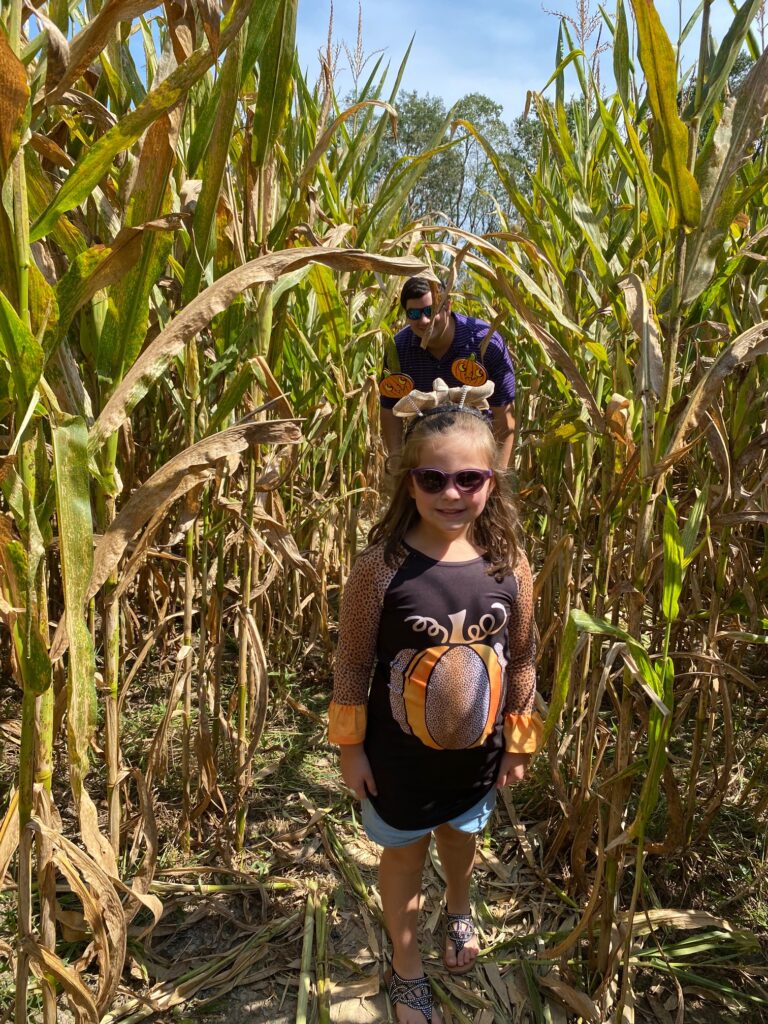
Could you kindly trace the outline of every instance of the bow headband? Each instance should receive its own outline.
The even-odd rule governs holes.
[[[450,388],[440,377],[433,381],[433,390],[429,392],[414,390],[400,399],[393,408],[394,415],[407,419],[425,416],[431,412],[446,411],[452,408],[475,412],[489,409],[488,397],[494,392],[494,381],[487,381],[479,386],[462,385]]]

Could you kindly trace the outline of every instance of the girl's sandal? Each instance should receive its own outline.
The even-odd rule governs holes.
[[[446,910],[445,915],[446,920],[445,927],[445,940],[453,943],[457,959],[462,949],[476,935],[476,928],[471,914],[457,914],[451,913]],[[474,958],[469,964],[461,965],[449,965],[444,956],[444,965],[450,974],[463,975],[472,970],[475,965]]]
[[[385,980],[388,985],[389,998],[393,1008],[398,1004],[422,1013],[428,1024],[432,1023],[433,998],[429,982],[425,976],[413,979],[404,979],[395,971],[394,967],[390,967],[385,976]]]

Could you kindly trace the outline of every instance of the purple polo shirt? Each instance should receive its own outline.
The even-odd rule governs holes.
[[[452,345],[440,359],[436,359],[429,351],[421,348],[421,341],[410,328],[406,327],[397,333],[394,339],[400,363],[400,372],[412,377],[416,390],[431,392],[435,378],[442,378],[450,388],[462,385],[451,372],[451,366],[455,360],[473,354],[484,366],[489,378],[495,385],[494,393],[489,399],[490,406],[501,406],[512,402],[515,395],[515,374],[507,347],[500,335],[495,332],[491,337],[484,356],[481,361],[480,349],[489,329],[489,323],[459,313],[452,313],[455,323],[455,330]],[[379,396],[382,408],[392,408],[396,403],[395,399]]]

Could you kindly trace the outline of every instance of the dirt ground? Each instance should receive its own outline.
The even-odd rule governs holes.
[[[213,804],[193,827],[190,851],[182,850],[179,838],[178,759],[171,749],[167,776],[158,782],[157,806],[160,847],[152,892],[163,902],[163,918],[147,933],[148,918],[139,915],[133,923],[121,988],[102,1024],[197,1022],[201,1024],[295,1024],[300,985],[309,985],[308,1023],[318,1021],[318,995],[324,980],[333,1024],[393,1020],[382,982],[389,946],[381,924],[376,883],[377,848],[365,837],[356,817],[356,805],[339,784],[334,751],[324,742],[319,713],[327,697],[319,688],[316,702],[307,693],[276,704],[254,766],[245,849],[239,857],[232,855],[231,809]],[[477,968],[464,978],[450,977],[442,964],[441,924],[443,885],[437,852],[431,849],[425,871],[421,929],[425,964],[446,1024],[563,1024],[580,1021],[607,1021],[618,994],[616,984],[590,999],[590,960],[586,934],[561,952],[556,946],[575,929],[587,905],[598,858],[590,846],[584,858],[586,889],[579,888],[567,862],[553,853],[562,824],[561,810],[548,792],[546,759],[538,758],[527,783],[504,791],[478,848],[472,905],[483,949]],[[631,1000],[625,1020],[664,1024],[705,1024],[768,1021],[765,956],[743,916],[744,904],[729,906],[727,931],[704,885],[721,886],[723,875],[704,880],[703,865],[729,865],[709,852],[699,860],[696,890],[678,862],[655,863],[646,907],[660,918],[636,940],[631,963]],[[0,938],[10,939],[14,929],[12,891],[0,896]],[[0,957],[0,1022],[12,1004],[12,977]],[[87,941],[72,942],[71,951],[92,983],[95,975]],[[62,998],[58,1024],[74,1021]],[[722,820],[723,835],[734,841],[734,821]],[[12,773],[12,740],[7,737],[5,768]],[[663,907],[691,908],[665,919]],[[39,1006],[30,1007],[30,1024],[40,1021]],[[302,949],[308,950],[308,971],[302,973]],[[126,716],[127,727],[140,731],[140,723]],[[99,781],[94,771],[93,794],[98,803]]]
[[[168,893],[166,917],[153,936],[151,951],[157,962],[144,964],[152,976],[189,968],[242,943],[261,926],[284,928],[279,934],[259,944],[253,962],[244,957],[239,968],[217,971],[212,987],[171,1013],[154,1017],[155,1021],[242,1024],[265,1021],[294,1024],[296,1013],[308,891],[328,896],[327,956],[318,956],[316,930],[311,962],[312,993],[308,1021],[316,1020],[316,980],[328,971],[331,1021],[342,1024],[393,1020],[382,980],[389,946],[378,918],[376,879],[377,850],[355,821],[354,806],[338,788],[331,754],[315,749],[311,773],[301,789],[287,792],[279,767],[264,778],[253,815],[245,861],[250,861],[247,885],[253,885],[254,871],[261,870],[264,888],[222,893]],[[574,950],[553,962],[547,954],[581,917],[562,887],[564,880],[543,867],[544,837],[551,835],[555,820],[528,820],[519,802],[527,793],[506,790],[499,801],[477,856],[473,904],[484,950],[481,964],[466,978],[450,977],[442,965],[441,926],[443,884],[437,852],[432,847],[425,870],[421,931],[425,962],[447,1024],[534,1024],[608,1019],[604,1010],[586,996]],[[639,993],[634,1002],[634,1020],[678,1024],[768,1020],[761,1007],[742,1008],[735,1001],[705,1000],[696,984],[677,986],[671,978],[639,969],[632,974]],[[194,882],[188,873],[166,869],[161,879]]]

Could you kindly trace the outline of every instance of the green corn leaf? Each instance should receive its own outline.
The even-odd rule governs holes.
[[[625,643],[633,659],[639,675],[648,688],[648,695],[661,696],[658,676],[644,647],[626,631],[603,619],[595,617],[579,609],[573,609],[570,614],[570,618],[578,632],[584,632],[594,634],[601,634],[613,636]]]
[[[579,630],[572,611],[562,635],[558,664],[548,713],[545,721],[541,744],[543,746],[552,731],[556,727],[565,704],[570,686],[571,674],[578,637]]]
[[[721,42],[712,66],[705,69],[704,82],[699,108],[695,109],[692,102],[685,113],[686,120],[696,116],[701,124],[705,122],[716,103],[721,101],[728,83],[728,78],[739,55],[742,51],[750,26],[757,12],[761,6],[762,0],[745,0]]]
[[[18,306],[18,275],[16,271],[16,244],[12,229],[12,221],[4,214],[0,219],[0,290],[4,293],[14,306]]]
[[[360,147],[353,145],[339,170],[340,178],[348,177],[350,172],[355,173],[350,188],[350,195],[357,196],[370,178],[371,170],[379,156],[379,147],[387,129],[392,127],[391,117],[381,116],[370,138],[364,158],[360,160]],[[394,106],[402,81],[415,37],[412,36],[397,72],[389,98],[389,104]],[[374,97],[362,93],[360,99],[379,98],[378,90]],[[368,112],[369,117],[373,116],[374,111],[371,107]]]
[[[375,250],[379,248],[388,230],[395,212],[400,210],[405,202],[409,192],[428,168],[429,161],[432,157],[457,145],[461,141],[458,137],[448,142],[443,142],[447,130],[453,115],[453,107],[429,139],[425,140],[425,150],[416,157],[403,158],[395,163],[387,179],[382,185],[372,207],[362,218],[358,227],[357,244],[362,245],[365,241],[368,247]],[[464,122],[457,121],[452,124],[453,128]]]
[[[397,116],[395,108],[390,104],[382,100],[369,99],[361,101],[352,105],[345,110],[328,126],[320,137],[301,172],[299,179],[299,188],[303,191],[309,184],[313,176],[317,163],[326,152],[338,128],[348,119],[362,110],[376,106],[382,107],[389,115],[392,126],[396,126]],[[358,138],[363,138],[362,132],[358,134]]]
[[[564,104],[565,100],[565,82],[563,53],[564,55],[563,27],[561,22],[558,32],[558,36],[556,54],[556,70],[553,76],[550,77],[549,81],[545,87],[555,78],[556,82],[556,104],[559,106]],[[570,54],[568,60],[570,60],[573,54]]]
[[[105,318],[94,349],[86,349],[100,377],[115,387],[133,363],[144,342],[149,318],[151,291],[164,270],[173,242],[171,230],[147,233],[140,243],[140,257],[109,290],[109,302]],[[173,191],[169,180],[176,162],[176,146],[179,132],[181,111],[175,111],[159,116],[145,135],[133,185],[124,217],[127,228],[137,228],[170,212],[173,201]]]
[[[230,379],[217,404],[215,411],[211,416],[207,426],[206,433],[210,435],[219,432],[227,426],[230,417],[252,383],[254,379],[258,379],[258,365],[256,359],[248,359],[242,363],[234,377]],[[266,382],[264,382],[264,389],[266,392]]]
[[[526,959],[520,961],[529,999],[529,1007],[533,1018],[534,1024],[547,1024],[551,1019],[551,1014],[547,1008],[545,1013],[545,1006],[536,980],[536,976],[532,967]]]
[[[260,0],[258,7],[249,16],[243,55],[243,68],[244,74],[250,74],[261,55],[262,51],[268,40],[275,20],[281,13],[282,0]]]
[[[586,60],[582,50],[574,61],[574,68],[575,68],[583,96],[586,97],[589,92],[588,82],[585,70]],[[577,51],[570,31],[568,22],[565,18],[561,18],[561,24],[565,40],[567,43],[570,53],[576,55]]]
[[[709,483],[707,482],[698,495],[692,507],[682,533],[681,539],[683,548],[683,566],[687,567],[700,549],[701,542],[697,543],[698,534],[708,506],[709,494]]]
[[[682,301],[689,303],[698,297],[711,279],[731,222],[748,198],[748,190],[738,191],[737,175],[750,158],[754,144],[761,137],[768,115],[768,49],[752,68],[736,96],[728,98],[720,117],[698,160],[696,171],[700,184],[703,208],[700,225],[687,242]]]
[[[360,431],[365,429],[365,425],[360,424],[361,417],[367,406],[368,398],[366,391],[362,390],[354,402],[346,406],[346,426],[338,449],[337,458],[340,463],[345,456],[353,439]]]
[[[658,801],[661,788],[661,781],[667,761],[667,746],[671,730],[674,687],[674,669],[673,660],[668,657],[656,670],[658,686],[667,711],[663,714],[654,702],[649,709],[648,734],[648,767],[641,791],[636,818],[629,831],[643,833]]]
[[[758,645],[768,645],[768,634],[757,634],[749,632],[735,631],[724,631],[717,634],[717,638],[725,638],[737,642]]]
[[[29,404],[42,374],[44,363],[44,355],[42,347],[18,315],[4,294],[0,291],[0,353],[6,357],[13,380],[17,400],[24,411]]]
[[[678,114],[677,105],[678,84],[675,54],[652,0],[631,0],[637,24],[640,60],[646,78],[649,101],[654,119],[651,133],[655,171],[669,188],[679,223],[686,229],[694,229],[699,222],[701,211],[701,200],[697,183],[687,166],[688,150],[688,133]]]
[[[111,247],[97,246],[78,254],[56,287],[60,311],[60,330],[62,334],[66,333],[77,311],[99,290],[99,286],[91,287],[96,275],[112,254]]]
[[[89,749],[96,720],[95,655],[85,610],[85,600],[93,566],[93,536],[87,449],[87,431],[84,420],[79,417],[66,417],[53,424],[52,432],[54,458],[57,513],[67,635],[69,640],[67,729],[73,791],[77,801],[88,769]]]
[[[465,120],[457,120],[454,125],[461,125],[476,139],[485,152],[510,199],[525,217],[530,224],[536,224],[538,220],[533,208],[525,197],[516,186],[507,166],[491,144],[475,127],[472,123]]]
[[[159,116],[175,107],[216,60],[209,48],[194,52],[151,92],[137,108],[123,118],[92,145],[71,171],[68,177],[49,205],[31,228],[30,239],[35,241],[49,234],[61,215],[76,207],[88,197],[104,175],[108,173],[117,154],[131,146]],[[225,49],[237,35],[250,12],[254,0],[236,0],[223,20],[220,38],[220,51]]]
[[[564,73],[567,67],[572,63],[585,56],[583,50],[576,48],[572,48],[567,56],[563,56],[562,33],[562,27],[558,36],[557,59],[557,65],[555,70],[541,89],[542,95],[552,83],[556,81],[556,107],[565,107],[564,88],[564,84],[561,91],[561,86],[564,81]]]
[[[55,193],[50,180],[41,165],[40,159],[31,146],[24,146],[24,160],[30,219],[37,220],[53,200]],[[69,261],[88,248],[88,243],[74,223],[67,218],[60,217],[50,231],[49,236],[61,249]]]
[[[664,239],[669,229],[668,217],[665,212],[648,159],[632,122],[634,115],[624,108],[624,120],[627,138],[646,195],[648,211],[656,236],[660,240]]]
[[[631,179],[635,181],[638,176],[636,167],[632,159],[632,155],[627,148],[621,136],[617,122],[612,113],[605,105],[599,95],[596,95],[597,108],[602,122],[612,146],[622,165]],[[612,108],[617,109],[617,105]],[[622,109],[619,104],[618,109]]]
[[[229,152],[230,143],[235,126],[235,115],[241,76],[241,40],[239,36],[231,44],[227,51],[218,83],[219,89],[217,115],[203,162],[202,185],[195,209],[192,227],[190,252],[186,263],[182,295],[182,305],[186,304],[198,291],[203,272],[208,260],[217,205]]]
[[[399,357],[393,335],[387,335],[384,345],[385,357],[385,366],[389,373],[395,374],[401,372]]]
[[[6,593],[10,605],[23,610],[12,623],[11,631],[22,682],[25,689],[37,694],[45,692],[52,684],[52,667],[48,652],[48,646],[40,630],[40,611],[37,588],[28,586],[30,571],[30,559],[24,544],[13,534],[7,517],[0,517],[0,566],[3,570],[0,585]]]
[[[597,218],[594,212],[578,191],[574,190],[571,196],[571,209],[578,228],[591,253],[597,275],[601,278],[605,278],[608,273],[608,266],[603,255],[607,248],[607,241],[602,232]],[[615,260],[615,270],[619,273],[619,263]]]
[[[242,65],[243,80],[251,74],[267,39],[276,14],[279,9],[280,0],[262,0],[257,9],[249,15],[243,48]],[[221,77],[218,76],[209,94],[202,112],[198,116],[187,156],[187,177],[194,177],[197,168],[208,146],[216,119],[220,116],[219,106],[221,89]]]
[[[663,589],[662,608],[665,619],[669,622],[675,621],[679,615],[679,599],[682,587],[685,551],[677,521],[676,511],[671,499],[667,498],[663,523]]]
[[[316,266],[310,270],[309,280],[316,296],[318,314],[315,324],[315,331],[320,332],[327,342],[327,349],[335,366],[341,366],[343,362],[342,352],[348,335],[347,323],[343,315],[344,305],[335,283],[334,276],[326,267]]]
[[[263,47],[259,70],[259,81],[256,107],[254,112],[252,158],[255,169],[263,167],[270,156],[287,118],[292,90],[291,75],[293,67],[298,0],[281,0]]]
[[[750,26],[745,38],[746,46],[750,57],[753,61],[757,61],[764,49],[759,42],[753,26]],[[729,5],[733,14],[738,14],[739,9],[736,0],[728,0]]]
[[[613,42],[613,67],[617,88],[625,109],[629,106],[630,98],[630,69],[631,65],[629,47],[629,37],[626,14],[623,0],[617,0],[616,9],[615,31]]]
[[[217,116],[221,83],[221,78],[217,77],[215,82],[209,93],[206,101],[201,110],[195,109],[195,126],[188,148],[186,164],[186,178],[191,179],[196,178],[196,173],[210,140]]]
[[[77,255],[57,285],[56,294],[59,310],[59,319],[55,331],[48,332],[47,338],[54,343],[65,334],[78,310],[102,290],[130,279],[130,285],[134,284],[132,272],[134,266],[141,256],[146,243],[151,244],[145,236],[164,232],[168,233],[181,226],[181,220],[175,215],[135,227],[127,227],[120,232],[111,246],[95,246]],[[140,293],[131,287],[129,294],[138,302]],[[122,321],[126,317],[123,310]],[[156,162],[155,169],[160,170]]]
[[[569,194],[573,190],[583,191],[581,174],[577,162],[577,151],[580,145],[579,140],[572,137],[568,116],[564,104],[559,104],[553,109],[537,95],[536,105],[539,115],[547,131],[548,139],[559,159],[560,178],[566,186]],[[574,127],[578,122],[574,115],[573,120]]]
[[[678,53],[686,40],[698,23],[704,7],[705,2],[711,2],[711,0],[699,0],[682,29],[677,42]]]

